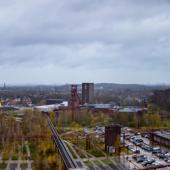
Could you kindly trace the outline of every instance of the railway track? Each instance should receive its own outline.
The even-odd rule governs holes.
[[[78,166],[76,162],[74,160],[69,150],[65,144],[60,137],[56,129],[50,119],[48,115],[47,117],[49,126],[53,135],[53,139],[57,148],[58,148],[60,154],[62,158],[67,169],[74,169],[78,168]]]

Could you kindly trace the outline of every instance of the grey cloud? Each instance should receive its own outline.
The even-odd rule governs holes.
[[[48,65],[54,67],[61,68],[61,71],[72,69],[86,70],[86,69],[115,71],[117,69],[122,69],[126,72],[136,71],[140,70],[149,71],[154,70],[160,74],[164,74],[165,71],[170,71],[169,65],[170,63],[170,10],[170,2],[167,0],[145,0],[141,1],[131,0],[124,0],[120,1],[114,0],[109,0],[105,1],[99,0],[61,0],[31,0],[27,1],[17,0],[12,0],[9,2],[0,2],[0,54],[0,66],[20,67],[27,66],[33,69],[37,67],[42,68]]]

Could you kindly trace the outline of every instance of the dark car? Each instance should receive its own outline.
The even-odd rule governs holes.
[[[164,157],[164,161],[167,161],[165,162],[170,163],[170,157],[166,157],[165,159]]]
[[[141,145],[142,150],[143,149],[147,146],[143,144],[144,145]]]
[[[142,163],[143,166],[147,166],[150,165],[155,162],[155,159],[149,159],[151,160],[147,160]]]
[[[135,141],[132,143],[137,146],[141,146],[142,145],[141,142]]]
[[[165,154],[161,153],[158,153],[157,156],[162,159],[166,158]]]
[[[152,152],[153,151],[152,147],[148,146],[144,149],[148,152]]]
[[[146,138],[150,139],[150,135],[148,134],[144,136],[146,137],[144,138]]]
[[[156,154],[159,158],[164,159],[167,157],[166,154],[168,152],[161,152]]]
[[[151,149],[153,148],[147,145],[143,145],[140,147],[146,151],[151,152],[152,152],[153,149]]]
[[[157,154],[163,152],[159,149],[154,149],[153,147],[152,154]]]
[[[130,140],[131,136],[125,136],[125,138],[126,140]]]
[[[142,134],[142,137],[150,139],[148,138],[150,138],[150,134]]]
[[[137,158],[136,162],[139,163],[143,162],[147,160],[147,157],[145,156],[139,156],[141,157]]]
[[[137,139],[136,138],[136,142],[143,142],[143,139],[139,139],[141,138]]]
[[[138,155],[134,155],[131,157],[135,160],[138,160],[136,159],[140,156]]]
[[[136,149],[134,153],[139,154],[140,154],[140,150],[137,149],[137,151]]]

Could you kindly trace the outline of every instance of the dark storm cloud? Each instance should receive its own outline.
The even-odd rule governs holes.
[[[166,71],[170,71],[170,10],[170,2],[167,0],[144,0],[140,1],[134,0],[124,0],[120,1],[114,0],[61,0],[28,0],[24,1],[20,0],[11,0],[9,1],[0,1],[0,66],[24,67],[28,66],[33,69],[37,67],[42,68],[48,66],[60,68],[61,72],[70,68],[83,69],[90,69],[114,71],[117,69],[122,69],[121,73],[142,70],[146,71],[157,70],[161,76]]]

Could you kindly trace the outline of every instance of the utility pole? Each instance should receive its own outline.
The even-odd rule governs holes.
[[[90,137],[89,135],[86,135],[86,150],[89,150],[91,148],[91,144]]]

